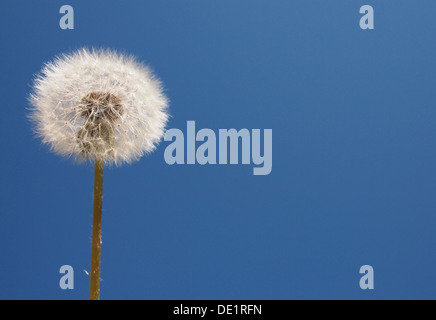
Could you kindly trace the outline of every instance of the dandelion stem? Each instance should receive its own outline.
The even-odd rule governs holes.
[[[100,290],[100,271],[101,249],[102,212],[103,182],[103,161],[100,159],[95,159],[94,193],[93,224],[92,241],[91,268],[90,277],[90,300],[99,300]]]

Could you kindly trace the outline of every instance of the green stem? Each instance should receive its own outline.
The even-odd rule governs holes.
[[[99,300],[100,290],[100,270],[101,250],[102,210],[103,184],[103,161],[97,158],[95,161],[94,191],[93,225],[92,240],[91,268],[90,275],[90,300]]]

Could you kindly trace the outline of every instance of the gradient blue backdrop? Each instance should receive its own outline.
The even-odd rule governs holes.
[[[34,136],[26,116],[33,75],[56,54],[86,46],[110,47],[130,53],[149,64],[163,81],[171,100],[169,128],[186,129],[186,120],[195,120],[198,128],[273,129],[273,170],[269,176],[252,176],[252,165],[168,166],[163,159],[166,141],[152,154],[131,165],[105,170],[104,195],[101,299],[436,299],[436,167],[436,26],[434,1],[325,0],[128,1],[8,1],[0,2],[1,73],[0,160],[0,299],[87,299],[89,278],[83,270],[89,270],[92,215],[93,168],[89,165],[79,165],[51,153]],[[375,30],[365,32],[359,28],[359,7],[366,4],[375,6]],[[75,268],[75,289],[64,291],[59,288],[59,267],[67,263]],[[359,268],[367,263],[375,269],[375,291],[359,289]],[[75,7],[75,30],[59,29],[59,9],[65,3]]]

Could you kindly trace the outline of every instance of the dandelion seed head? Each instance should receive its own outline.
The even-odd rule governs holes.
[[[146,153],[153,151],[163,135],[168,118],[167,108],[168,100],[163,92],[162,84],[147,67],[138,62],[132,57],[123,55],[111,50],[81,49],[75,52],[57,57],[53,61],[46,63],[34,82],[33,91],[29,99],[32,107],[30,116],[34,123],[36,132],[53,151],[64,156],[71,156],[80,161],[100,159],[106,164],[119,165],[137,160]]]

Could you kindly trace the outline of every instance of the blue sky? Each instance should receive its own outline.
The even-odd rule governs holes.
[[[91,240],[93,167],[55,156],[36,138],[26,117],[33,76],[54,55],[86,46],[106,47],[133,54],[153,68],[165,85],[170,104],[171,119],[167,128],[178,128],[186,132],[186,121],[195,120],[197,129],[273,129],[273,163],[271,175],[253,176],[252,165],[167,165],[163,156],[168,142],[162,142],[155,152],[131,165],[105,169],[104,184],[101,299],[436,299],[436,169],[436,81],[435,2],[419,0],[415,1],[281,1],[209,1],[1,1],[0,40],[2,44],[0,83],[2,98],[0,124],[1,169],[0,200],[0,299],[88,299],[89,279],[84,270],[89,270]],[[59,8],[68,3],[75,9],[75,30],[59,29]],[[375,9],[375,30],[359,29],[359,8],[367,3]],[[375,270],[375,290],[360,290],[359,267],[370,264]],[[75,269],[74,290],[59,289],[59,268],[67,263]]]

